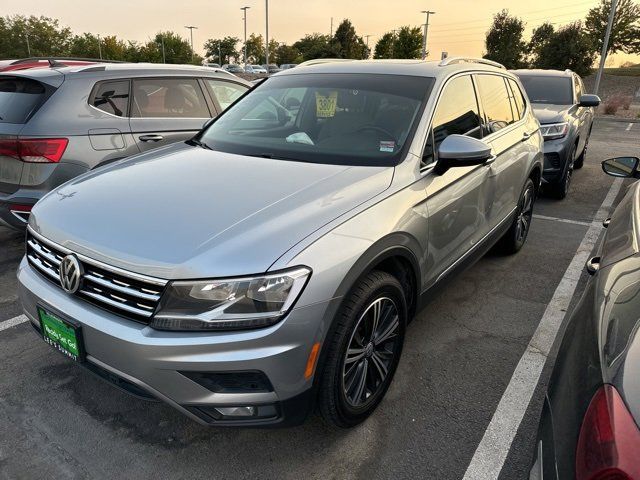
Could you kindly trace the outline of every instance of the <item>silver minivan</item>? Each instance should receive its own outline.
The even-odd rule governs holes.
[[[231,106],[191,140],[150,151],[78,177],[51,192],[36,205],[29,220],[26,254],[18,270],[19,291],[25,312],[42,339],[69,358],[133,394],[163,400],[200,423],[223,425],[287,425],[302,422],[316,405],[326,420],[341,427],[354,426],[371,415],[386,393],[400,359],[407,324],[454,272],[469,265],[494,246],[505,253],[515,253],[525,244],[542,172],[542,135],[518,79],[493,61],[449,58],[441,62],[407,61],[357,61],[328,63],[287,70],[267,79]]]
[[[177,141],[184,141],[198,132],[206,121],[217,115],[248,90],[251,84],[220,69],[179,65],[108,63],[69,67],[53,65],[49,68],[0,73],[0,222],[16,228],[25,229],[32,206],[49,191],[70,179],[106,163]]]

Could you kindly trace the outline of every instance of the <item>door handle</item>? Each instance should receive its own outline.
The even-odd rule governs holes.
[[[162,140],[165,138],[161,135],[155,134],[152,134],[148,135],[143,135],[139,137],[140,140],[144,142],[157,142]]]

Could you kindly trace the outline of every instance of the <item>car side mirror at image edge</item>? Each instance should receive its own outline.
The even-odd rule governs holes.
[[[459,167],[480,165],[485,163],[489,163],[495,158],[491,151],[491,147],[481,140],[471,137],[457,134],[453,134],[446,137],[438,149],[438,161],[436,166],[437,173],[443,173],[450,168]]]
[[[636,157],[615,157],[602,161],[602,168],[605,173],[611,176],[622,178],[640,178],[640,172],[637,170],[640,165],[640,159]]]

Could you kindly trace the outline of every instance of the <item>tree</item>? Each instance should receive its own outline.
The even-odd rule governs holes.
[[[72,38],[72,34],[69,28],[59,26],[58,20],[45,17],[15,15],[4,17],[0,23],[0,58],[21,58],[29,56],[30,49],[30,56],[64,56],[68,54],[69,46]]]
[[[247,59],[245,60],[243,56],[243,61],[252,64],[256,64],[260,62],[265,56],[265,51],[264,40],[261,34],[256,36],[253,32],[247,39],[246,44],[246,51]],[[244,49],[242,53],[244,56]]]
[[[236,60],[239,56],[239,55],[236,47],[240,40],[238,37],[227,36],[222,39],[209,39],[204,43],[205,55],[210,62],[216,62],[222,65],[223,64],[230,63],[232,57]]]
[[[293,47],[299,51],[303,61],[319,58],[333,58],[338,56],[339,54],[337,47],[330,36],[317,33],[307,34],[307,35],[293,44]]]
[[[369,53],[367,48],[362,38],[356,34],[355,29],[349,19],[344,19],[339,25],[334,35],[333,40],[338,53],[338,58],[361,59],[367,58]]]
[[[83,34],[74,36],[70,43],[69,54],[75,57],[99,58],[99,39],[96,35],[89,33],[85,33]]]
[[[393,50],[393,45],[395,38],[395,32],[387,32],[377,41],[374,52],[374,59],[387,59],[392,58]]]
[[[281,44],[274,50],[275,61],[278,65],[287,64],[298,63],[302,61],[300,52],[293,46],[290,46],[285,44]]]
[[[607,53],[615,53],[619,51],[626,53],[640,53],[640,6],[631,0],[619,0],[609,41]],[[600,4],[589,11],[586,18],[585,25],[585,29],[592,42],[595,53],[601,53],[603,41],[608,23],[608,19],[611,7],[611,0],[600,0]]]
[[[592,43],[587,34],[585,33],[581,22],[576,22],[571,24],[564,26],[557,30],[540,49],[538,55],[535,60],[536,67],[547,69],[560,69],[558,70],[570,69],[582,76],[588,75],[591,71],[595,56]]]
[[[494,15],[493,23],[490,29],[487,33],[485,41],[486,51],[485,58],[499,62],[509,69],[525,67],[526,44],[523,39],[524,23],[521,19],[509,15],[506,9]]]
[[[414,59],[421,58],[422,50],[423,35],[420,27],[403,26],[399,30],[393,46],[393,57],[401,59]]]
[[[158,32],[155,37],[140,48],[140,61],[153,62],[159,63],[163,61],[162,48],[163,43],[166,63],[173,64],[188,64],[192,63],[198,65],[202,63],[202,57],[197,54],[193,56],[193,63],[192,60],[192,53],[190,43],[175,32],[168,31],[164,32]]]
[[[552,24],[546,21],[545,23],[534,29],[530,40],[527,45],[527,50],[529,57],[531,67],[538,68],[540,66],[535,63],[540,56],[540,51],[548,42],[554,34],[555,30]]]

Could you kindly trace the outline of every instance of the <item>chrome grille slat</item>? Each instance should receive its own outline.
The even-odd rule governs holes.
[[[89,259],[79,254],[75,254],[84,268],[85,272],[82,279],[84,284],[76,294],[79,298],[110,311],[134,320],[147,322],[155,310],[160,300],[162,290],[168,281],[130,272]],[[39,272],[60,287],[59,268],[62,258],[72,252],[45,239],[36,234],[29,227],[27,239],[27,258],[30,264]]]
[[[120,302],[109,299],[108,297],[85,290],[81,290],[80,293],[88,296],[100,302],[103,302],[119,309],[121,309],[133,314],[149,318],[152,314],[152,312],[147,311],[124,304]]]
[[[84,279],[90,281],[99,285],[113,290],[119,292],[145,300],[155,302],[159,301],[160,297],[159,295],[151,295],[130,287],[124,287],[112,280],[112,281],[105,280],[102,278],[96,276],[92,273],[88,274],[85,274]]]

